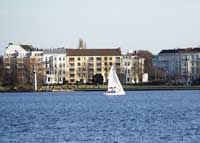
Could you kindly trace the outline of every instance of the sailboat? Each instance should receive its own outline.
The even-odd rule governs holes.
[[[103,94],[111,96],[114,95],[125,95],[125,92],[119,80],[114,67],[113,64],[109,72],[109,74],[108,89],[106,93]]]

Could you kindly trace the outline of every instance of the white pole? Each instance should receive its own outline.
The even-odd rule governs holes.
[[[34,88],[36,92],[37,90],[37,78],[36,69],[34,67]]]

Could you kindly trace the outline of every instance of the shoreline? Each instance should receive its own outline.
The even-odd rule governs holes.
[[[6,92],[10,93],[21,92],[84,92],[89,91],[87,92],[96,91],[105,91],[107,90],[106,86],[95,87],[93,88],[85,86],[83,87],[75,88],[61,89],[57,89],[57,88],[48,90],[46,89],[40,89],[39,91],[27,90],[12,90],[7,88],[6,87],[4,91],[3,88],[1,88],[0,93],[4,93]],[[156,86],[124,86],[124,90],[127,91],[155,91],[173,90],[200,90],[200,85],[188,86],[165,86],[160,85]]]

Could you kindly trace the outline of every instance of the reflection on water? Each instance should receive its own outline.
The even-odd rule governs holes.
[[[40,143],[58,142],[62,143],[67,142],[102,142],[115,143],[119,142],[150,143],[164,143],[168,142],[173,143],[182,142],[180,143],[196,142],[200,142],[200,91],[134,91],[128,92],[126,96],[116,96],[112,97],[103,95],[103,92],[77,92],[39,93],[0,93],[0,142],[3,143],[13,142],[28,143]]]

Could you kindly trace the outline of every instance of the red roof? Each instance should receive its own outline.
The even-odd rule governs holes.
[[[121,56],[121,49],[119,48],[115,49],[66,49],[67,55],[68,56]]]

